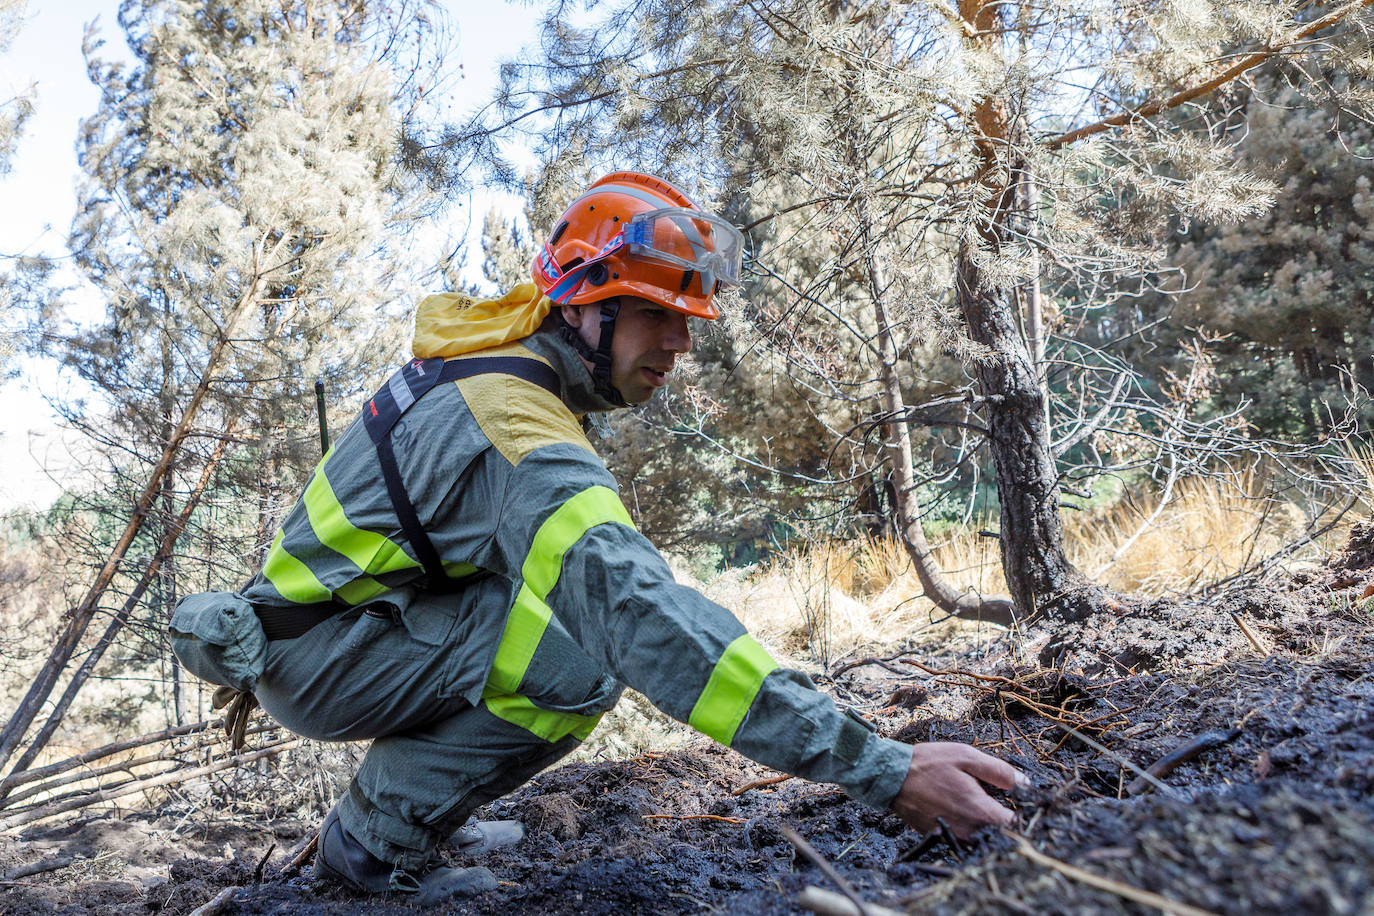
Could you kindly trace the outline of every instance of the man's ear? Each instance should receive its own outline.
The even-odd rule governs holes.
[[[566,324],[576,329],[580,330],[582,325],[583,316],[586,309],[584,306],[565,305],[560,306],[562,317]]]

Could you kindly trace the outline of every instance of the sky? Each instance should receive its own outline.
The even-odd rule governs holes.
[[[33,82],[37,89],[36,110],[25,129],[8,175],[0,179],[0,255],[41,254],[60,256],[73,213],[78,172],[74,145],[79,121],[94,112],[99,96],[87,79],[81,48],[86,23],[97,23],[106,41],[104,53],[111,57],[124,47],[116,19],[119,0],[30,0],[28,16],[11,48],[0,55],[0,98]],[[0,401],[6,405],[0,424],[0,513],[19,506],[47,506],[61,491],[55,479],[75,473],[67,455],[77,441],[59,429],[46,398],[73,394],[74,381],[48,362],[25,357],[19,364],[19,377],[0,385]],[[513,56],[532,39],[538,13],[526,4],[494,0],[446,0],[458,32],[455,68],[462,63],[463,80],[454,83],[467,101],[486,99],[494,87],[499,61]],[[512,212],[519,204],[507,196],[478,191],[453,217],[476,233],[482,216],[492,204]],[[478,271],[478,258],[469,257],[468,271]],[[467,106],[454,104],[455,115]]]

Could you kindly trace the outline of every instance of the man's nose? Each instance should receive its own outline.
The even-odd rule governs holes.
[[[685,353],[691,350],[692,344],[692,335],[687,314],[674,311],[670,313],[670,318],[664,330],[663,345],[664,349],[677,353]]]

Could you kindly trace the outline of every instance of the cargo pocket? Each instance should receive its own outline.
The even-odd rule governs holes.
[[[261,625],[250,603],[233,593],[210,592],[190,595],[179,602],[168,628],[172,649],[184,667],[196,676],[211,683],[247,692],[252,692],[265,667],[267,641]]]
[[[552,619],[544,632],[517,691],[540,709],[583,716],[592,716],[610,710],[619,699],[623,686],[608,673],[577,644],[557,620]]]
[[[580,699],[569,702],[566,698],[544,694],[524,694],[534,705],[544,710],[580,716],[595,716],[611,710],[618,703],[625,686],[608,674],[603,673],[588,693]]]
[[[337,646],[338,656],[345,658],[357,658],[376,648],[379,642],[385,638],[395,629],[400,626],[399,612],[394,604],[384,601],[371,603],[364,608],[346,613],[357,615],[347,630],[341,634],[341,639]]]

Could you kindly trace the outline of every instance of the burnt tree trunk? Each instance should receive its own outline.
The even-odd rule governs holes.
[[[1067,559],[1059,510],[1060,492],[1049,440],[1047,404],[1030,353],[1016,323],[1012,290],[989,285],[968,242],[964,244],[957,257],[957,295],[969,336],[992,352],[976,364],[975,375],[987,402],[985,412],[998,487],[1001,552],[1005,577],[1021,619],[1044,615],[1060,619],[1076,619],[1092,612],[1106,598]]]

